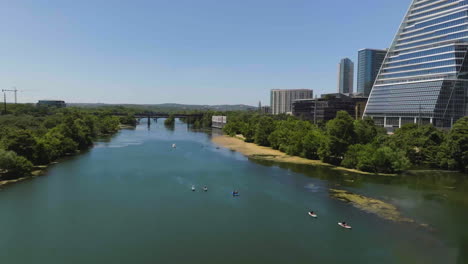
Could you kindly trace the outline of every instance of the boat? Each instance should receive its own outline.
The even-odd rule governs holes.
[[[172,144],[172,148],[176,148],[176,144]]]
[[[239,193],[237,192],[232,192],[232,194],[234,197],[239,196]]]
[[[317,214],[310,212],[308,212],[308,215],[314,218],[317,218]]]
[[[206,186],[202,189],[206,192],[208,191],[208,188]]]
[[[346,224],[344,224],[340,222],[339,221],[338,225],[346,229],[352,229],[352,227]]]
[[[192,192],[193,191],[197,190],[195,188],[195,186],[192,186],[191,190],[192,188]]]

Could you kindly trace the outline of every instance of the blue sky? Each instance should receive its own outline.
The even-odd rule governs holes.
[[[319,94],[336,91],[337,64],[342,57],[349,57],[357,64],[357,50],[364,48],[386,48],[390,44],[411,0],[155,0],[0,0],[0,87],[5,90],[14,86],[21,91],[18,95],[20,102],[34,102],[40,99],[63,99],[69,102],[135,103],[244,104],[256,105],[260,99],[265,104],[269,104],[269,89],[310,88]]]

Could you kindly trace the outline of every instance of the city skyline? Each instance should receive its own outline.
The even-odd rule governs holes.
[[[74,103],[130,103],[147,104],[170,103],[195,104],[241,104],[256,105],[258,101],[269,102],[269,90],[274,89],[313,89],[319,94],[334,92],[336,88],[336,62],[344,56],[356,62],[358,50],[364,48],[383,48],[387,47],[408,4],[408,0],[370,2],[364,1],[340,1],[341,8],[337,12],[326,2],[311,3],[307,1],[263,1],[226,3],[204,0],[196,4],[186,1],[165,2],[161,1],[139,1],[135,4],[85,1],[64,3],[60,1],[16,1],[8,3],[0,3],[0,27],[2,31],[0,50],[2,57],[0,64],[0,86],[4,89],[18,88],[18,102],[36,102],[40,99],[59,99]],[[355,29],[367,26],[378,29],[372,36],[355,37]],[[333,21],[325,30],[315,22],[327,18]],[[368,10],[386,10],[382,16]],[[316,42],[317,35],[325,36],[326,41]],[[14,101],[12,95],[8,94],[8,102]],[[346,39],[346,46],[337,41]]]

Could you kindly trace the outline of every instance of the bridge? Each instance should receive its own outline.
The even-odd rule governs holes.
[[[139,120],[146,118],[148,119],[148,126],[152,125],[151,124],[151,119],[155,120],[157,123],[157,119],[162,118],[169,118],[171,115],[175,118],[179,118],[192,119],[192,118],[196,119],[200,119],[204,116],[203,115],[202,113],[193,113],[189,114],[185,113],[175,113],[155,112],[140,112],[134,114],[134,117]],[[117,116],[126,116],[129,114],[127,113],[121,113],[115,112],[117,113],[112,113],[112,115]]]

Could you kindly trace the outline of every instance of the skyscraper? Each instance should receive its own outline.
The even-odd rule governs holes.
[[[294,100],[301,99],[306,99],[313,98],[313,90],[305,89],[293,89],[289,90],[271,90],[271,113],[274,114],[292,113],[292,104]]]
[[[371,92],[365,112],[365,116],[371,116],[377,124],[387,127],[400,127],[404,124],[409,123],[425,124],[431,123],[438,127],[449,127],[458,119],[467,114],[467,106],[468,70],[467,66],[468,30],[468,0],[413,0],[388,52]]]
[[[365,96],[369,96],[371,90],[379,71],[388,50],[368,49],[363,49],[358,52],[358,62],[357,85],[357,92]]]
[[[340,62],[338,66],[338,93],[348,94],[353,93],[354,73],[354,64],[349,58],[345,58],[340,61]]]

